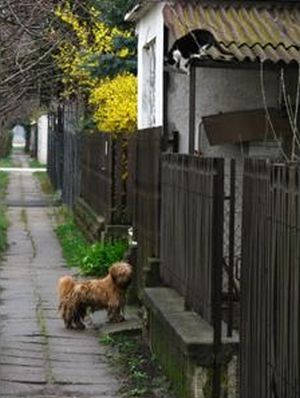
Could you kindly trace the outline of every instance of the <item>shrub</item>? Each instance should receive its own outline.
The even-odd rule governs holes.
[[[88,243],[83,234],[75,224],[73,217],[68,216],[65,222],[56,228],[56,232],[61,243],[64,256],[69,266],[78,266],[82,275],[95,276],[102,276],[106,275],[108,269],[111,264],[122,259],[124,254],[127,249],[127,245],[125,241],[117,241],[110,243],[104,243],[97,242],[93,244]]]
[[[99,129],[104,132],[123,133],[132,133],[136,131],[137,115],[137,80],[135,76],[131,74],[123,74],[111,79],[105,79],[91,92],[90,99],[90,103],[94,108],[94,119]]]
[[[0,134],[0,157],[8,157],[11,151],[12,147],[12,142],[13,136],[12,132],[5,132]]]
[[[103,244],[101,243],[96,243],[86,247],[85,250],[85,256],[82,258],[80,267],[82,272],[86,275],[91,275],[102,276],[106,275],[109,267],[113,263],[121,260],[127,248],[126,242],[122,241],[115,241],[117,242]]]

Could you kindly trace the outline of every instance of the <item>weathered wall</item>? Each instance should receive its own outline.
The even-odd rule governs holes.
[[[138,128],[140,129],[157,126],[161,126],[163,122],[163,59],[164,37],[164,25],[162,13],[163,3],[158,3],[152,8],[137,25],[136,29],[138,36]]]
[[[198,68],[196,75],[196,127],[195,131],[196,141],[196,147],[206,156],[242,157],[243,153],[239,145],[234,145],[210,146],[205,134],[201,128],[201,119],[203,116],[216,114],[222,112],[257,109],[263,107],[263,99],[260,78],[260,71],[254,70],[223,69],[205,68]],[[180,132],[180,152],[188,152],[188,130],[189,116],[188,112],[189,102],[189,76],[175,73],[171,73],[168,95],[169,99],[169,118],[170,130],[176,130]],[[264,86],[266,93],[268,106],[277,107],[279,102],[279,79],[278,72],[272,71],[264,71]],[[201,133],[200,145],[198,145],[198,137],[199,125]]]
[[[48,139],[48,116],[46,115],[42,115],[38,120],[38,152],[37,157],[39,162],[43,164],[47,164],[47,159]]]

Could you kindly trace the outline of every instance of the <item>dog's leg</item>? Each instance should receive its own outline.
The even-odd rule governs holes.
[[[108,318],[108,322],[113,323],[117,323],[121,322],[125,320],[124,316],[121,313],[121,308],[119,302],[118,305],[109,305],[108,308],[107,312]]]
[[[86,327],[84,323],[83,322],[84,317],[85,319],[86,312],[86,308],[82,304],[78,306],[77,310],[74,315],[74,323],[77,329],[83,330]]]

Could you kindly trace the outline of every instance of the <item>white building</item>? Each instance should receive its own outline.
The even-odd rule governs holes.
[[[40,163],[45,164],[47,163],[48,138],[48,118],[47,114],[40,116],[37,123],[37,159]]]
[[[173,131],[179,132],[179,152],[195,152],[207,156],[220,156],[240,158],[246,155],[271,156],[276,157],[282,155],[281,143],[286,133],[290,129],[286,114],[282,117],[286,107],[287,97],[292,108],[295,102],[295,92],[300,54],[297,48],[300,36],[300,29],[297,19],[300,13],[298,8],[279,2],[271,6],[265,3],[233,2],[225,6],[222,2],[185,2],[142,1],[127,16],[127,20],[136,21],[136,31],[138,38],[138,128],[143,129],[161,126],[166,136],[170,136]],[[183,74],[169,67],[164,67],[164,58],[173,42],[193,29],[202,29],[209,30],[220,44],[233,55],[224,57],[217,48],[212,46],[191,69],[190,74]],[[270,113],[265,108],[271,108]]]
[[[25,145],[25,131],[24,127],[20,125],[15,125],[12,131],[13,133],[13,146],[18,147],[24,147]]]

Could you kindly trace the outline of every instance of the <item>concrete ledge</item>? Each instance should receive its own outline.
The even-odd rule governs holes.
[[[184,310],[184,299],[173,289],[161,287],[144,289],[143,302],[147,309],[148,319],[148,337],[151,348],[158,358],[166,372],[180,392],[180,396],[189,398],[210,396],[214,360],[213,345],[213,328],[199,316],[193,312]],[[230,340],[224,334],[223,343],[219,359],[224,365],[222,379],[224,384],[222,388],[226,392],[228,397],[235,397],[234,393],[230,390],[229,385],[236,385],[236,379],[232,381],[237,375],[229,376],[230,363],[236,360],[238,352],[238,337],[236,333]]]

